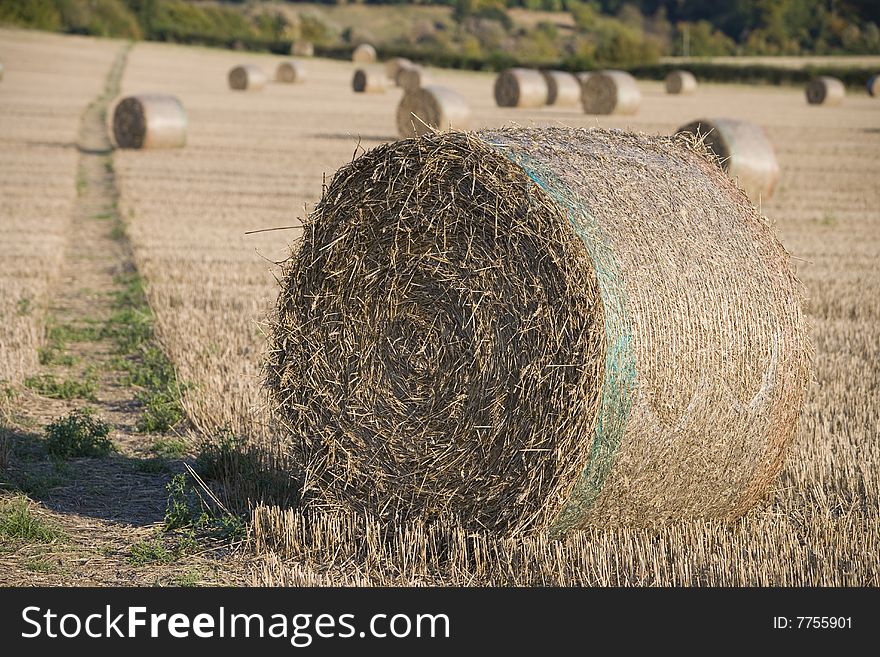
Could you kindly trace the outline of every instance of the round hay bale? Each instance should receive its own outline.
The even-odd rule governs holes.
[[[676,70],[670,72],[665,79],[665,89],[668,94],[693,94],[697,89],[697,81],[695,77],[691,72],[682,70]]]
[[[185,146],[188,123],[186,113],[179,99],[172,95],[160,94],[141,94],[124,98],[115,107],[113,115],[113,133],[116,144],[121,148],[143,149],[162,148],[177,148]]]
[[[494,97],[497,105],[501,107],[541,107],[547,104],[548,95],[549,91],[545,77],[537,70],[518,68],[512,68],[501,72],[497,77],[494,84]]]
[[[579,81],[573,74],[562,71],[542,71],[548,90],[547,105],[564,106],[575,106],[581,101],[581,86]]]
[[[306,474],[313,503],[343,506],[384,519],[455,517],[468,526],[511,532],[549,529],[553,534],[604,522],[642,524],[672,518],[740,515],[771,488],[793,437],[809,375],[809,350],[801,308],[802,294],[784,249],[769,226],[693,139],[555,127],[436,133],[375,148],[338,170],[304,227],[302,241],[285,264],[265,366],[269,403],[289,434],[292,453]]]
[[[302,57],[310,57],[314,56],[314,47],[313,43],[306,41],[298,41],[293,44],[291,51],[291,54]]]
[[[428,86],[405,93],[398,106],[396,116],[398,132],[404,138],[425,134],[433,130],[464,129],[469,128],[470,110],[464,99],[454,90],[440,86]]]
[[[589,78],[592,72],[583,71],[585,72],[581,72],[575,73],[575,77],[576,77],[582,86]]]
[[[352,61],[356,63],[367,64],[376,62],[377,54],[375,49],[371,44],[364,43],[357,46],[352,53]]]
[[[389,60],[385,63],[385,72],[388,79],[396,83],[397,81],[397,76],[401,68],[407,66],[414,66],[413,62],[406,58],[396,57]]]
[[[406,92],[410,92],[430,84],[430,75],[420,66],[412,65],[410,66],[404,66],[399,69],[396,80],[397,86],[402,88]]]
[[[362,68],[355,71],[352,80],[352,87],[355,92],[360,93],[384,93],[386,90],[386,84],[384,76],[380,72],[375,70]]]
[[[236,90],[258,91],[263,89],[267,83],[267,76],[259,67],[252,65],[241,65],[231,69],[228,74],[228,81],[231,89]]]
[[[838,105],[842,102],[845,95],[845,86],[839,79],[827,76],[820,76],[810,80],[805,89],[806,97],[809,104],[816,105]]]
[[[641,97],[636,81],[630,74],[623,71],[611,70],[592,72],[582,87],[582,102],[585,114],[635,114],[639,108]]]
[[[867,86],[867,90],[869,95],[873,97],[880,96],[880,74],[875,74],[868,79]],[[2,77],[2,65],[0,65],[0,77]]]
[[[761,126],[746,121],[724,118],[696,120],[677,129],[678,134],[686,133],[697,136],[716,157],[719,164],[732,180],[736,181],[753,203],[770,199],[779,177],[779,167],[773,147]]]
[[[306,73],[305,68],[302,63],[296,61],[289,60],[280,63],[276,70],[276,81],[283,83],[302,83],[306,78]]]

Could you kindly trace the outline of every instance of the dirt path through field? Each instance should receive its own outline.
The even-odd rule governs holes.
[[[70,224],[64,259],[49,295],[46,343],[40,354],[40,369],[25,381],[25,389],[17,392],[16,413],[0,423],[10,453],[8,470],[0,479],[7,492],[0,494],[4,512],[0,524],[0,585],[66,584],[85,585],[232,583],[243,580],[243,572],[223,547],[207,548],[192,539],[183,547],[180,537],[162,531],[168,494],[166,487],[174,474],[181,471],[190,443],[172,431],[158,433],[144,428],[145,419],[168,411],[144,391],[160,373],[150,366],[150,315],[125,231],[117,206],[118,197],[113,168],[113,148],[106,129],[109,104],[117,96],[128,49],[123,47],[108,74],[104,90],[83,112],[78,138],[77,198]],[[48,443],[46,425],[84,410],[78,421],[81,428],[100,421],[109,425],[114,451],[107,456],[62,456]],[[216,558],[225,558],[221,569]]]

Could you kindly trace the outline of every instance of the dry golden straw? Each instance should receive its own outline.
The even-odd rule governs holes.
[[[244,65],[235,67],[229,71],[228,78],[230,89],[237,90],[257,91],[263,89],[267,83],[267,77],[263,71],[259,67],[252,65]]]
[[[773,147],[761,126],[749,122],[724,118],[713,118],[694,121],[679,128],[676,132],[692,134],[700,138],[711,152],[716,156],[721,167],[742,188],[754,204],[771,197],[779,176],[779,167]]]
[[[386,90],[386,82],[384,77],[378,70],[361,68],[356,70],[352,79],[352,88],[354,92],[361,93],[384,93]]]
[[[314,56],[314,46],[311,42],[305,41],[298,41],[293,44],[291,54],[297,56],[310,57]]]
[[[520,68],[506,69],[497,76],[494,86],[494,97],[497,105],[501,107],[541,107],[547,104],[549,90],[545,78],[540,71]]]
[[[301,63],[294,61],[284,61],[279,64],[276,71],[276,81],[283,83],[299,83],[304,81],[306,77],[305,67]]]
[[[352,53],[352,61],[356,63],[367,64],[374,63],[378,57],[375,49],[372,45],[364,43],[357,46]]]
[[[577,106],[581,99],[581,84],[578,79],[573,74],[562,71],[542,71],[548,90],[547,105],[564,106]]]
[[[414,65],[412,61],[406,58],[396,57],[389,60],[385,63],[385,69],[386,77],[393,82],[397,83],[397,76],[401,68],[407,66],[412,66]]]
[[[682,70],[676,70],[670,72],[665,79],[665,88],[667,93],[672,94],[691,94],[695,92],[698,86],[696,78],[691,72]]]
[[[412,137],[436,130],[446,130],[450,128],[468,129],[470,120],[470,110],[465,100],[455,91],[445,87],[432,85],[405,93],[398,106],[396,116],[398,132],[402,137]]]
[[[608,70],[593,72],[582,86],[582,102],[585,113],[590,114],[633,114],[637,112],[641,101],[641,95],[635,80],[630,74],[622,71]]]
[[[396,80],[396,85],[402,88],[406,92],[410,92],[430,84],[430,77],[424,69],[420,66],[414,65],[403,66],[399,69]]]
[[[511,128],[467,133],[435,133],[380,146],[339,169],[304,227],[303,239],[285,266],[265,365],[270,404],[291,439],[292,455],[301,464],[308,506],[348,508],[381,519],[457,517],[467,528],[564,531],[593,524],[649,522],[682,517],[726,517],[741,514],[768,492],[788,451],[808,380],[808,343],[801,311],[802,295],[785,250],[763,220],[694,138],[637,135],[597,129]]]
[[[807,100],[809,104],[818,105],[838,105],[843,101],[845,94],[845,88],[843,82],[836,78],[825,76],[821,76],[812,79],[807,85],[805,91]]]
[[[113,115],[113,133],[116,144],[121,148],[143,149],[183,147],[186,143],[187,129],[187,117],[181,102],[175,96],[163,94],[142,94],[124,98],[116,105]]]

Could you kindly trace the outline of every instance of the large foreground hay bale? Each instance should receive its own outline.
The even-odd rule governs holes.
[[[291,54],[302,57],[310,57],[314,56],[314,46],[312,42],[306,41],[298,41],[293,44],[291,51]]]
[[[497,77],[494,84],[494,97],[497,105],[501,107],[541,107],[547,104],[548,95],[549,91],[545,77],[537,70],[518,68],[512,68],[501,72]]]
[[[362,68],[356,70],[352,78],[352,89],[357,93],[384,93],[386,90],[386,82],[384,77],[378,70]]]
[[[665,88],[667,93],[672,94],[693,94],[697,89],[697,81],[695,77],[691,72],[682,70],[673,70],[665,77]]]
[[[582,86],[582,102],[585,113],[590,114],[633,114],[637,112],[641,101],[641,94],[638,88],[636,81],[630,74],[623,71],[606,70],[593,72]]]
[[[279,64],[276,70],[276,81],[283,83],[302,83],[306,78],[306,70],[302,63],[294,61],[284,61]]]
[[[385,72],[387,78],[396,84],[397,80],[397,75],[402,67],[410,66],[414,66],[414,63],[409,59],[401,57],[396,57],[389,60],[385,63]]]
[[[867,86],[867,90],[870,96],[875,97],[880,95],[880,74],[875,74],[868,79]],[[0,77],[2,77],[2,65],[0,65]]]
[[[465,133],[438,133],[381,146],[340,168],[304,228],[302,241],[285,266],[265,367],[271,403],[292,437],[292,451],[303,467],[309,498],[325,506],[344,505],[380,518],[456,516],[469,527],[560,532],[594,523],[642,522],[692,516],[735,516],[766,494],[780,468],[793,436],[808,378],[808,348],[801,308],[801,292],[785,251],[758,213],[692,139],[566,128],[517,128]]]
[[[688,133],[700,137],[708,148],[717,158],[718,162],[731,179],[737,182],[751,200],[756,204],[771,197],[779,176],[779,167],[773,147],[761,126],[749,122],[725,118],[696,120],[679,128],[677,133]]]
[[[121,148],[145,149],[152,148],[173,148],[182,147],[186,144],[187,126],[187,117],[181,102],[175,96],[162,94],[141,94],[124,98],[116,105],[113,115],[113,133],[116,144]]]
[[[428,85],[430,84],[430,75],[421,66],[413,65],[400,67],[396,80],[396,85],[402,88],[407,93]]]
[[[547,105],[564,106],[577,106],[581,99],[581,85],[579,81],[573,74],[562,71],[541,71],[544,77],[548,88]]]
[[[228,80],[230,88],[234,90],[239,90],[256,91],[261,90],[267,85],[267,77],[260,67],[252,65],[241,65],[231,69],[228,74]]]
[[[806,97],[809,104],[820,105],[838,105],[843,101],[845,94],[845,87],[842,81],[836,78],[825,76],[821,76],[811,79],[805,89]]]
[[[357,46],[352,53],[352,61],[356,63],[366,64],[370,64],[375,62],[377,58],[377,54],[375,49],[371,44],[364,43]]]
[[[468,129],[470,120],[470,110],[465,100],[454,90],[440,86],[432,85],[405,93],[398,106],[396,116],[398,132],[402,137],[412,137],[430,132],[434,129],[445,130],[451,128]]]

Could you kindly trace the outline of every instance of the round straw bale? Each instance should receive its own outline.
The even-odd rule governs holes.
[[[837,105],[841,103],[845,95],[845,88],[843,83],[839,79],[827,76],[819,76],[810,80],[805,89],[806,97],[809,104],[820,105]]]
[[[548,90],[547,105],[566,106],[575,106],[580,102],[581,96],[581,88],[580,83],[576,77],[570,73],[562,71],[542,71]]]
[[[430,83],[430,77],[422,66],[413,65],[408,66],[403,66],[399,69],[396,80],[396,84],[407,92],[426,86]]]
[[[303,82],[306,78],[306,73],[305,68],[302,63],[295,61],[290,60],[279,63],[276,72],[276,81],[284,83],[298,83]]]
[[[364,43],[357,46],[352,53],[352,61],[356,63],[368,64],[376,62],[377,54],[375,49],[371,44]]]
[[[229,71],[228,78],[230,89],[237,90],[257,91],[263,89],[267,83],[267,77],[263,71],[259,67],[252,65],[244,65],[235,67]]]
[[[697,89],[697,81],[695,77],[691,72],[682,70],[673,70],[665,77],[665,88],[667,93],[672,94],[693,94]]]
[[[176,148],[185,146],[187,130],[187,117],[181,102],[175,96],[162,94],[141,94],[124,98],[116,105],[113,115],[113,133],[116,144],[121,148],[144,149],[149,148]]]
[[[501,107],[540,107],[546,105],[549,91],[545,77],[537,70],[518,68],[512,68],[501,72],[497,77],[494,84],[494,97],[497,105]]]
[[[678,134],[686,133],[698,136],[710,151],[716,156],[718,163],[731,179],[737,183],[754,203],[770,198],[779,177],[779,167],[773,147],[761,126],[746,121],[724,118],[696,120],[677,129]]]
[[[310,57],[314,56],[314,44],[308,41],[298,41],[293,44],[291,52],[294,56]]]
[[[641,95],[635,79],[628,73],[615,70],[606,70],[592,73],[582,87],[582,102],[585,113],[590,114],[633,114],[637,112],[641,101]]]
[[[582,86],[589,78],[592,72],[583,71],[585,72],[579,72],[575,73],[575,77],[576,77]]]
[[[389,60],[385,63],[385,67],[386,77],[391,81],[396,83],[398,74],[400,69],[405,66],[412,66],[414,65],[412,61],[406,58],[396,57]]]
[[[430,132],[432,128],[438,130],[446,130],[450,128],[468,129],[470,120],[470,110],[464,99],[454,90],[441,86],[431,85],[405,93],[397,108],[396,119],[399,134],[403,137],[412,137]]]
[[[867,86],[867,90],[870,96],[875,97],[880,95],[880,74],[875,74],[868,79]],[[0,76],[2,76],[2,65],[0,65]]]
[[[737,517],[767,493],[781,467],[795,431],[809,375],[809,349],[802,312],[802,290],[774,233],[695,139],[554,127],[435,133],[380,146],[340,168],[305,224],[300,244],[285,264],[265,365],[269,404],[290,435],[290,450],[307,476],[315,505],[341,505],[383,519],[456,517],[469,527],[514,532],[546,529],[555,534],[597,523],[643,524],[675,517]]]
[[[386,90],[386,84],[384,76],[378,70],[362,68],[356,70],[352,79],[352,87],[355,92],[360,93],[384,93]]]

